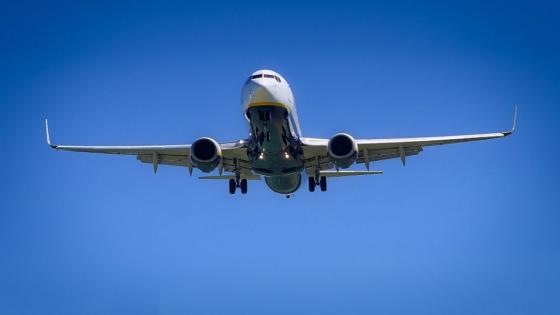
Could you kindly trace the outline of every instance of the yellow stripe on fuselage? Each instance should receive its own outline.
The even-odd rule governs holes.
[[[257,107],[264,106],[273,106],[280,107],[284,109],[289,110],[289,107],[282,103],[278,102],[252,102],[254,103],[249,103],[247,108]]]

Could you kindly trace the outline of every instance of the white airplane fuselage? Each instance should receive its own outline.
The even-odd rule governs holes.
[[[301,183],[301,173],[304,169],[303,151],[300,146],[301,131],[293,94],[287,81],[279,74],[270,70],[260,70],[253,73],[243,86],[241,99],[244,113],[249,125],[249,131],[248,156],[254,172],[265,176],[265,181],[270,188],[278,193],[288,194],[297,190]]]

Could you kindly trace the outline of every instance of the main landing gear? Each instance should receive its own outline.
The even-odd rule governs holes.
[[[314,177],[310,177],[308,178],[309,190],[310,192],[314,192],[317,185],[319,185],[321,190],[323,192],[327,190],[327,180],[325,176],[321,176],[317,179]]]
[[[229,193],[231,194],[235,194],[236,189],[239,187],[240,189],[242,194],[246,194],[248,189],[247,179],[240,179],[236,180],[234,179],[230,179],[229,182]]]

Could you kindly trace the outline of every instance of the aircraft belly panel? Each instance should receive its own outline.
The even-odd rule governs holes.
[[[297,173],[302,171],[304,166],[302,151],[297,137],[292,134],[290,126],[289,114],[287,110],[283,108],[271,105],[272,106],[261,106],[253,108],[249,108],[247,115],[250,120],[251,135],[250,142],[248,146],[248,156],[256,173],[268,176],[283,175]]]

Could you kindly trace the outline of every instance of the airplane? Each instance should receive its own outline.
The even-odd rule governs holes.
[[[518,108],[515,108],[512,127],[509,131],[464,135],[428,137],[375,139],[356,139],[347,133],[338,133],[329,138],[309,138],[302,135],[293,93],[286,79],[278,73],[270,70],[258,70],[249,76],[242,87],[241,102],[243,113],[248,124],[249,133],[247,138],[231,142],[219,142],[209,137],[198,138],[191,144],[127,146],[81,146],[52,144],[47,119],[45,119],[46,139],[49,146],[56,150],[112,154],[135,155],[140,162],[152,164],[156,174],[159,164],[187,167],[190,176],[195,168],[207,174],[217,169],[219,174],[198,177],[209,180],[227,180],[230,194],[234,194],[238,188],[245,195],[248,190],[248,181],[264,179],[265,183],[272,191],[289,197],[300,188],[303,176],[307,176],[308,190],[313,193],[318,185],[321,191],[327,191],[327,178],[381,174],[382,171],[370,170],[370,163],[399,157],[405,166],[406,157],[419,154],[427,146],[440,145],[505,137],[514,133]],[[363,164],[366,170],[344,170],[355,164]]]

